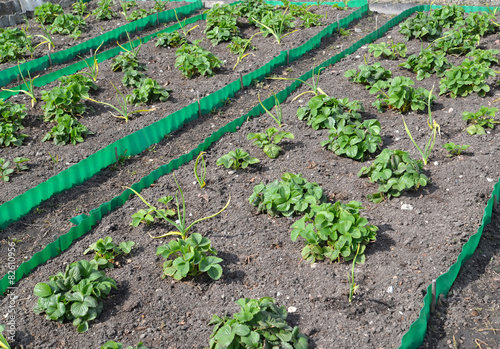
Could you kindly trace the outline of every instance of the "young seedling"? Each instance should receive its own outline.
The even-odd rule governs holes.
[[[29,169],[29,168],[26,164],[22,164],[29,161],[30,161],[30,159],[22,157],[17,157],[13,159],[13,161],[15,165],[15,169],[18,171],[24,171]]]
[[[14,169],[10,168],[10,164],[11,165],[10,161],[6,161],[4,158],[0,158],[0,179],[6,182],[10,180],[10,176],[14,171]]]
[[[317,73],[316,80],[315,78],[315,74],[312,75],[312,83],[310,84],[298,78],[293,78],[273,77],[268,79],[286,80],[293,81],[298,81],[306,85],[311,89],[309,90],[301,93],[292,99],[292,101],[294,101],[306,94],[311,93],[315,95],[316,96],[321,95],[325,95],[326,97],[326,93],[319,87],[319,79],[321,71],[322,70],[326,68],[320,68]]]
[[[132,248],[136,244],[133,241],[123,242],[118,245],[112,242],[112,238],[108,236],[103,239],[100,239],[96,242],[92,244],[84,251],[84,255],[90,252],[95,252],[94,260],[98,267],[98,269],[114,268],[116,258],[122,255],[126,255],[130,253]]]
[[[485,135],[485,127],[493,129],[500,121],[494,121],[495,113],[498,112],[498,108],[491,107],[482,106],[478,112],[463,112],[463,120],[467,121],[470,125],[466,129],[467,133],[471,135]]]
[[[174,8],[174,13],[179,26],[183,34],[185,39],[187,40],[187,36],[189,33],[191,31],[198,27],[198,25],[196,25],[191,28],[187,30],[185,29],[186,25],[186,17],[184,20],[182,24],[181,23],[178,17],[176,10]]]
[[[147,211],[142,209],[132,215],[131,218],[133,219],[130,225],[136,227],[141,223],[145,223],[148,225],[154,222],[155,219],[157,218],[161,220],[175,215],[175,211],[168,208],[168,203],[174,199],[170,196],[166,196],[159,199],[158,198],[158,202],[164,204],[166,207],[166,209],[159,209],[149,203],[145,199],[141,200],[150,208]]]
[[[83,72],[83,74],[85,74],[89,76],[95,83],[97,80],[99,69],[97,57],[97,53],[99,49],[100,49],[104,42],[95,50],[93,57],[92,64],[91,66],[84,58],[83,62],[87,65],[89,72]]]
[[[114,117],[124,119],[126,123],[129,121],[129,117],[133,114],[144,112],[148,112],[156,109],[147,109],[132,111],[128,111],[128,105],[126,99],[123,95],[115,86],[112,82],[110,82],[115,90],[117,92],[115,96],[119,106],[115,106],[111,104],[106,102],[98,101],[87,96],[82,97],[96,103],[108,106],[112,108],[118,112],[117,116],[110,111],[110,114]]]
[[[50,51],[54,49],[55,49],[55,45],[49,32],[47,28],[42,24],[41,28],[45,34],[46,35],[42,35],[40,34],[34,36],[39,37],[44,40],[33,48],[34,51],[38,46],[44,45],[42,44],[47,44],[47,50]]]
[[[448,151],[447,157],[451,157],[460,155],[463,151],[467,150],[470,146],[471,145],[459,145],[452,142],[442,145],[444,146],[442,147]]]
[[[294,30],[285,34],[288,29],[293,28],[293,24],[290,20],[294,17],[286,14],[288,8],[286,8],[283,13],[270,12],[263,17],[261,22],[254,18],[251,19],[254,21],[267,31],[263,31],[265,37],[269,34],[273,35],[279,45],[283,39],[287,36],[299,30],[299,29]],[[263,23],[267,17],[269,20],[268,25]],[[278,17],[273,19],[273,16]]]
[[[273,93],[274,99],[275,97],[275,102],[276,116],[271,113],[263,104],[260,98],[260,94],[258,94],[258,99],[260,104],[269,116],[270,115],[277,124],[280,129],[283,125],[282,118],[282,108],[280,103],[276,95]]]
[[[183,193],[181,188],[174,175],[174,179],[178,188],[175,199],[176,199],[176,204],[178,216],[178,220],[174,221],[165,216],[166,217],[161,217],[177,229],[176,231],[171,231],[167,233],[160,236],[153,236],[149,234],[151,238],[161,238],[169,236],[176,235],[180,236],[182,240],[186,240],[188,235],[189,230],[196,224],[202,221],[215,217],[224,211],[229,205],[231,199],[230,196],[225,206],[219,211],[215,214],[198,219],[189,225],[186,225],[186,214],[185,201]],[[125,188],[129,189],[141,199],[148,207],[152,207],[138,192],[131,188],[125,187]],[[178,197],[180,192],[182,204],[182,211],[180,208],[179,198]]]
[[[122,349],[124,348],[122,343],[117,342],[113,341],[109,341],[100,347],[100,349]],[[128,346],[124,349],[149,349],[148,347],[144,346],[143,342],[139,342],[136,347]]]
[[[253,144],[258,146],[259,148],[263,149],[264,153],[270,158],[278,158],[281,147],[277,145],[283,138],[294,139],[294,135],[292,133],[283,131],[278,131],[278,129],[271,127],[266,130],[265,133],[249,133],[247,137],[248,140],[255,139]]]
[[[402,117],[405,129],[412,142],[421,155],[424,165],[428,165],[426,164],[435,144],[436,138],[439,133],[440,136],[440,125],[432,118],[431,107],[431,99],[433,87],[429,93],[428,106],[428,113],[429,117],[427,123],[432,132],[431,136],[424,149],[422,150],[418,145],[412,136],[411,132],[406,123],[403,114]]]
[[[359,287],[359,285],[356,285],[354,278],[354,271],[358,254],[361,246],[361,244],[358,244],[358,246],[356,254],[352,264],[351,276],[348,275],[349,283],[349,302],[352,302],[353,297],[356,291]]]
[[[249,55],[255,55],[252,53],[247,53],[245,54],[246,51],[250,45],[252,40],[257,34],[261,34],[263,32],[258,32],[254,34],[247,40],[243,40],[245,41],[245,44],[238,50],[237,51],[238,56],[237,61],[233,68],[233,72],[239,64],[245,58]],[[233,44],[235,40],[234,39],[236,38],[233,38]]]
[[[194,169],[194,173],[197,181],[201,189],[206,185],[205,179],[206,175],[206,164],[203,155],[206,152],[201,152],[198,156],[195,162]],[[198,165],[201,158],[202,163],[202,167],[201,172],[202,173],[198,174]]]
[[[246,152],[242,149],[236,149],[233,151],[231,151],[227,154],[219,158],[216,163],[217,166],[223,166],[227,168],[232,168],[233,170],[237,170],[241,168],[244,169],[249,166],[248,165],[257,163],[260,161],[256,158],[253,158]]]
[[[26,80],[22,73],[18,61],[18,69],[21,77],[26,87],[26,90],[21,89],[17,90],[13,90],[1,88],[4,90],[10,92],[18,92],[26,94],[27,96],[31,98],[31,105],[33,109],[37,102],[37,101],[35,97],[34,86],[34,80],[40,76],[38,75],[32,79],[29,70],[28,73],[28,81],[26,81]]]

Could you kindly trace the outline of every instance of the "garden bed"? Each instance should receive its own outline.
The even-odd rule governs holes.
[[[466,123],[461,120],[462,111],[475,111],[488,101],[493,102],[495,91],[483,98],[473,94],[461,100],[440,96],[433,107],[433,116],[442,128],[425,173],[432,181],[427,187],[378,204],[371,203],[365,197],[377,189],[365,178],[359,178],[355,175],[364,164],[340,157],[321,147],[320,142],[328,137],[327,131],[314,131],[296,118],[297,107],[308,103],[307,95],[294,102],[289,98],[283,105],[284,129],[294,134],[296,139],[284,142],[282,155],[277,160],[270,160],[246,139],[248,132],[259,132],[274,124],[267,115],[247,122],[234,134],[226,135],[207,152],[207,187],[199,190],[192,172],[192,162],[174,171],[186,198],[189,220],[220,210],[230,195],[231,203],[228,209],[215,219],[199,223],[195,230],[209,238],[223,260],[224,274],[218,282],[212,282],[207,276],[181,283],[160,279],[162,259],[155,256],[156,248],[167,240],[151,240],[147,234],[163,234],[168,227],[158,224],[134,228],[129,226],[130,215],[144,206],[138,198],[131,199],[123,207],[108,215],[93,230],[60,256],[56,257],[20,282],[16,291],[20,298],[22,318],[19,322],[18,339],[25,347],[31,344],[41,347],[79,347],[90,340],[98,346],[111,338],[131,345],[141,340],[150,347],[160,347],[167,341],[172,348],[205,347],[211,330],[207,324],[213,314],[235,313],[239,309],[233,302],[242,297],[257,298],[270,295],[290,310],[289,321],[310,337],[311,347],[373,347],[397,347],[403,334],[417,317],[426,286],[454,262],[462,244],[476,231],[493,183],[500,175],[494,154],[498,150],[497,129],[482,136],[470,136],[463,132]],[[360,212],[379,228],[377,241],[367,246],[366,263],[355,268],[355,279],[360,288],[352,304],[347,301],[349,265],[345,263],[331,264],[320,262],[311,266],[305,261],[300,262],[301,241],[291,243],[290,226],[296,219],[258,215],[248,201],[254,186],[262,181],[268,183],[280,178],[284,172],[302,173],[305,178],[321,185],[329,200],[347,203],[351,200],[361,201],[366,208]],[[116,241],[133,240],[140,246],[117,267],[106,274],[118,280],[118,290],[105,304],[106,310],[85,335],[75,336],[73,327],[68,323],[48,338],[42,334],[55,331],[57,325],[30,311],[36,301],[30,295],[35,284],[60,271],[63,265],[82,258],[82,254],[89,244],[108,234]],[[376,99],[362,86],[348,81],[342,74],[360,64],[368,48],[363,48],[325,71],[321,76],[320,87],[330,96],[360,100],[365,107],[364,118],[376,118],[381,122],[384,147],[409,151],[414,159],[419,157],[405,132],[400,115],[393,110],[380,114],[370,104]],[[242,147],[261,162],[243,171],[231,171],[215,166],[216,160],[230,150]],[[171,175],[159,179],[152,188],[144,190],[142,194],[150,203],[165,195],[174,195],[176,188]],[[406,120],[418,144],[424,144],[428,139],[425,113],[406,113]],[[441,145],[450,142],[472,145],[462,156],[448,159]],[[396,66],[394,61],[380,60],[383,66],[397,75],[415,78],[414,74]],[[404,41],[395,28],[379,41]],[[416,84],[429,89],[440,80],[432,77]],[[420,52],[420,43],[413,41],[407,44],[409,54]],[[486,47],[496,39],[494,34],[483,41]],[[212,127],[207,122],[199,127]]]

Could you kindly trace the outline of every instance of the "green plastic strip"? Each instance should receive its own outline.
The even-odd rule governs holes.
[[[156,26],[157,14],[153,14],[146,17],[126,24],[108,32],[67,49],[50,54],[53,65],[66,62],[76,57],[81,54],[87,54],[90,49],[94,50],[103,45],[126,37],[127,33],[129,34],[141,31],[150,26]],[[28,72],[33,76],[37,72],[50,67],[49,56],[44,56],[37,59],[23,63],[18,66],[14,66],[4,70],[0,71],[0,86],[4,86],[18,78],[20,68],[23,76],[28,76]],[[158,19],[159,23],[164,23],[175,20],[175,10],[180,18],[188,15],[197,10],[201,9],[203,5],[201,0],[170,0],[173,1],[179,1],[192,2],[189,4],[175,9],[172,9],[158,13]]]
[[[54,195],[84,182],[108,166],[115,162],[115,147],[120,154],[127,150],[129,155],[136,155],[155,143],[159,142],[162,138],[193,118],[184,116],[190,114],[190,110],[198,106],[194,103],[185,108],[168,116],[162,120],[175,118],[179,123],[172,126],[166,121],[161,120],[113,143],[35,187],[16,197],[0,206],[0,229],[4,228],[9,224],[18,220],[39,204]],[[200,100],[202,112],[208,113],[223,100],[233,96],[235,92],[240,90],[240,85],[237,80],[218,91]],[[243,77],[244,86],[249,86],[253,80],[261,80],[278,66],[286,65],[286,51],[282,51],[279,55],[257,70],[248,74]],[[319,44],[324,35],[334,30],[337,26],[336,22],[330,25],[331,29],[327,28],[310,39],[303,46],[301,55]],[[345,27],[352,21],[360,18],[368,12],[368,6],[365,5],[340,21],[340,26]],[[99,54],[104,59],[116,54],[122,49],[118,47]],[[58,71],[58,75],[65,74],[70,74],[76,70],[78,66],[74,65]],[[165,29],[171,31],[175,30],[177,24]],[[80,69],[86,65],[82,62],[78,62]],[[168,126],[159,126],[160,122],[166,122]],[[197,17],[192,17],[188,21],[195,21]],[[138,40],[130,45],[138,45]],[[148,36],[143,39],[148,41]]]

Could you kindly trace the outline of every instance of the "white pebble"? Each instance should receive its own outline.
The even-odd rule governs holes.
[[[391,286],[390,285],[387,289],[388,294],[389,293],[393,293],[394,291],[393,287]]]
[[[402,210],[413,210],[413,206],[409,204],[402,204],[401,209]]]
[[[491,178],[487,178],[488,183],[489,182],[493,182],[494,180]]]
[[[436,160],[433,164],[436,166],[440,165],[439,164],[438,160],[437,162]]]
[[[289,307],[288,310],[289,313],[293,313],[297,311],[297,308],[295,307]]]

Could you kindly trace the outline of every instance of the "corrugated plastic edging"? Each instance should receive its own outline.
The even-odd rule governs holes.
[[[156,26],[157,22],[164,23],[175,20],[175,10],[180,18],[188,15],[197,10],[201,9],[203,5],[201,0],[169,0],[172,1],[180,1],[191,2],[190,4],[177,8],[150,15],[141,19],[126,24],[96,37],[64,50],[55,52],[50,55],[53,65],[66,62],[82,54],[88,53],[91,49],[94,50],[103,45],[126,37],[127,33],[133,33],[141,31],[150,26]],[[35,73],[51,66],[48,55],[46,55],[37,59],[27,62],[12,67],[0,71],[0,86],[4,86],[17,79],[20,69],[23,76],[32,75]]]

